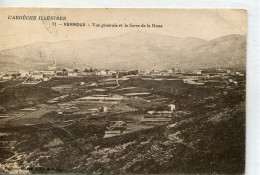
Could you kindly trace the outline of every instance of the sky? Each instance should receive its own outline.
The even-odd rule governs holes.
[[[57,42],[67,40],[85,40],[97,38],[102,38],[116,36],[135,31],[154,33],[178,37],[194,37],[209,40],[232,34],[246,35],[247,27],[247,17],[246,10],[238,9],[104,9],[61,9],[53,8],[49,9],[37,8],[0,8],[0,19],[1,23],[0,32],[0,50],[4,50],[38,42]],[[66,17],[66,21],[56,21],[56,26],[51,25],[53,21],[31,20],[12,20],[8,19],[9,14],[11,16],[62,16]],[[121,25],[129,24],[138,25],[145,24],[143,25],[151,24],[162,25],[162,28],[144,27],[127,27],[107,28],[93,27],[91,23],[102,24],[115,24]],[[64,26],[64,23],[74,23],[83,23],[91,25],[84,27]]]

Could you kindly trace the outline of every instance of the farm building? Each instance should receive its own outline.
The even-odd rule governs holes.
[[[98,111],[103,112],[107,112],[108,110],[109,109],[105,106],[100,107],[100,110]]]
[[[171,105],[168,105],[170,109],[170,111],[172,111],[176,109],[176,106],[173,104],[169,104]]]

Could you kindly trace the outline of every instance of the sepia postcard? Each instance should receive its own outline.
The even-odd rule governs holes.
[[[0,174],[66,174],[71,173],[94,174],[245,174],[246,74],[247,16],[245,9],[175,9],[85,8],[0,8]]]

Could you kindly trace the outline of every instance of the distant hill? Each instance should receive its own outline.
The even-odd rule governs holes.
[[[218,38],[213,40],[207,41],[197,38],[190,37],[186,38],[173,37],[165,35],[155,34],[140,32],[132,32],[120,36],[104,38],[93,39],[85,41],[72,41],[50,42],[42,42],[11,49],[0,51],[0,58],[1,66],[0,71],[3,71],[3,69],[14,69],[13,64],[16,64],[15,69],[39,68],[48,64],[52,64],[55,58],[58,65],[73,67],[76,59],[77,64],[83,66],[90,66],[96,68],[123,69],[168,69],[177,64],[179,68],[188,69],[220,67],[229,67],[234,68],[245,67],[246,59],[246,36],[236,35],[231,35]]]

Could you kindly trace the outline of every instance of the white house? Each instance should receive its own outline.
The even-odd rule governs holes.
[[[78,73],[76,72],[68,72],[68,76],[70,77],[74,77],[78,76]]]
[[[12,76],[6,75],[5,75],[1,77],[3,80],[8,80],[12,79]]]
[[[103,106],[100,108],[100,112],[107,112],[108,110],[109,109],[105,106]]]
[[[41,73],[43,73],[45,75],[55,75],[55,71],[51,70],[47,70],[45,71],[41,71]]]
[[[168,107],[169,105],[170,111],[172,111],[176,109],[176,106],[173,104],[169,104]]]
[[[195,74],[200,75],[202,74],[202,70],[197,70],[192,72]]]
[[[103,70],[99,71],[95,74],[101,76],[106,76],[107,75],[107,71]]]
[[[35,79],[36,80],[43,79],[44,78],[42,73],[33,73],[32,75],[31,73],[31,78]]]
[[[231,72],[231,70],[226,70],[226,73],[230,74]]]

